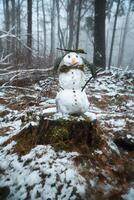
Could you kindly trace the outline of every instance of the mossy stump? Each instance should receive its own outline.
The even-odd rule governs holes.
[[[97,122],[93,122],[85,119],[80,119],[77,117],[70,117],[69,119],[65,119],[61,118],[57,119],[41,118],[38,126],[34,126],[30,125],[29,127],[22,130],[18,135],[14,136],[13,136],[12,140],[18,141],[17,142],[15,149],[19,154],[24,154],[31,150],[31,149],[37,145],[41,145],[48,144],[52,145],[55,149],[59,150],[74,151],[85,153],[90,150],[93,149],[98,148],[101,141],[101,137],[102,131],[99,127],[98,123]]]

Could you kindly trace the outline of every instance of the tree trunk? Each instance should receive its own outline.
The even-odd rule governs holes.
[[[31,63],[32,55],[32,0],[27,0],[27,47],[28,45],[27,56],[28,60],[26,61],[28,61],[28,65],[32,64]]]
[[[13,0],[11,1],[12,7],[11,17],[12,21],[12,27],[13,31],[12,29],[12,34],[15,35],[15,0]],[[12,52],[15,52],[15,38],[12,38]]]
[[[46,58],[46,17],[44,4],[44,0],[42,0],[42,5],[43,19],[43,26],[44,40],[44,58]]]
[[[69,2],[68,0],[68,19],[69,33],[68,50],[69,49],[71,49],[73,44],[73,40],[74,26],[74,15],[75,1],[74,0],[70,0]]]
[[[109,57],[108,68],[110,71],[111,62],[112,58],[113,48],[115,36],[116,27],[118,14],[119,10],[120,0],[118,0],[116,11],[115,16],[114,24],[112,38],[110,52]]]
[[[118,65],[117,66],[119,67],[123,65],[123,60],[124,56],[125,46],[127,34],[128,29],[129,17],[131,9],[132,0],[130,0],[129,5],[129,6],[126,18],[125,23],[124,30],[123,34],[121,47],[120,52],[121,52],[119,56]]]
[[[37,54],[39,57],[39,1],[37,0]]]
[[[79,40],[80,26],[81,14],[82,0],[79,0],[78,9],[78,18],[77,25],[76,38],[76,49],[78,49],[79,44]]]
[[[120,32],[120,36],[119,47],[118,56],[117,67],[120,67],[120,63],[122,55],[122,50],[121,52],[122,48],[122,41],[124,29],[124,24],[123,22],[121,28]]]
[[[60,20],[60,11],[59,4],[59,0],[56,0],[57,13],[57,17],[58,31],[58,36],[60,47],[61,48],[65,48],[64,40],[64,36],[62,30],[61,31]]]
[[[54,0],[52,2],[51,20],[51,45],[50,54],[51,62],[52,66],[54,62],[55,50],[55,19],[56,15],[55,17],[56,7],[56,1]]]
[[[95,16],[94,21],[95,19],[94,26],[94,62],[95,66],[101,67],[105,69],[105,64],[106,66],[105,61],[106,63],[105,54],[105,14],[106,4],[106,0],[100,0],[102,1],[96,0],[95,1]]]
[[[18,0],[17,4],[16,15],[17,24],[16,33],[18,38],[20,39],[21,37],[21,23],[20,16],[21,12],[20,7],[20,0]],[[17,50],[19,50],[20,52],[21,48],[21,43],[19,42],[17,42]]]
[[[2,55],[3,49],[2,39],[0,38],[0,55]],[[1,30],[0,32],[0,37],[2,35]]]
[[[8,32],[10,28],[10,22],[9,7],[9,0],[5,0],[7,1],[3,0],[4,13],[5,19],[5,31]],[[11,38],[7,37],[6,44],[6,54],[9,54],[10,52],[10,39]]]

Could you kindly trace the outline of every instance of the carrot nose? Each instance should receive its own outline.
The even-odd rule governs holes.
[[[71,64],[73,64],[73,65],[77,63],[77,61],[75,57],[74,56],[71,60]]]

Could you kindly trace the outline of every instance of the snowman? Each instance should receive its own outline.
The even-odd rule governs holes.
[[[82,90],[83,85],[84,87],[85,81],[84,66],[84,62],[82,58],[79,54],[80,53],[74,52],[73,51],[66,54],[59,63],[58,67],[59,77],[59,84],[60,90],[57,94],[56,99],[56,103],[57,111],[58,113],[67,114],[73,114],[80,115],[85,113],[88,111],[89,105],[88,99],[86,94],[84,90]]]

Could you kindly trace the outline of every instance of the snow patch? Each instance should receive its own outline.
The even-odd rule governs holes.
[[[125,200],[134,200],[134,188],[130,188],[129,192],[127,193],[129,194],[122,195],[122,198]]]
[[[5,147],[0,149],[0,168],[4,170],[4,174],[1,178],[1,187],[6,186],[10,186],[10,192],[9,199],[22,199],[20,200],[26,199],[29,190],[29,194],[32,199],[38,199],[37,197],[39,194],[40,198],[45,200],[50,199],[57,199],[55,198],[69,200],[77,199],[77,195],[84,196],[86,188],[86,183],[85,179],[81,176],[76,168],[73,163],[73,158],[79,155],[76,152],[68,153],[64,151],[57,152],[49,145],[47,146],[39,145],[30,151],[30,153],[20,158],[15,154],[8,154],[12,147],[14,146],[15,142],[11,142],[13,143]]]
[[[43,114],[48,113],[55,113],[56,111],[56,107],[50,107],[52,108],[48,108],[43,110]]]
[[[120,155],[120,153],[117,146],[116,145],[113,141],[109,139],[107,143],[108,143],[109,147],[119,155]]]

